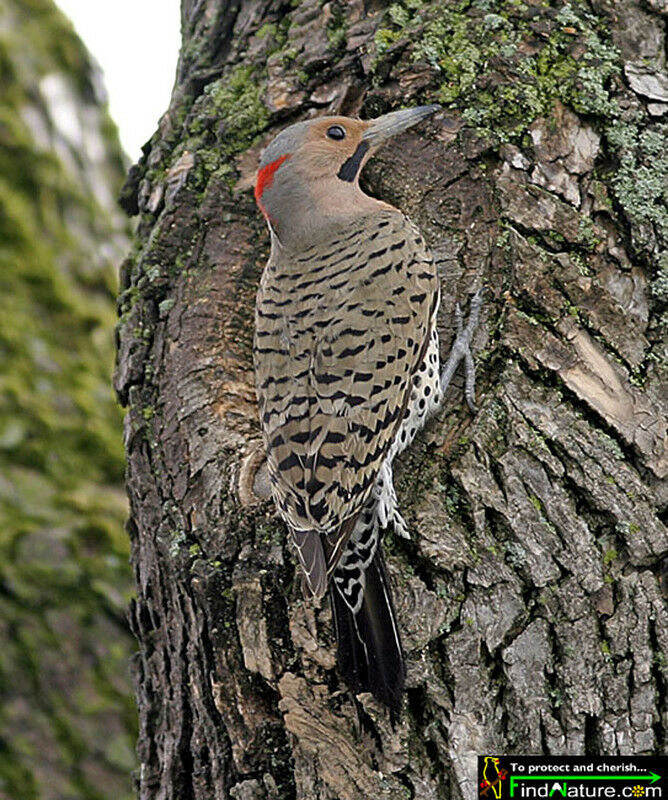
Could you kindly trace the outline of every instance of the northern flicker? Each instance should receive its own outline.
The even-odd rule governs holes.
[[[257,396],[274,501],[292,536],[303,571],[305,592],[318,598],[330,591],[337,637],[339,667],[354,691],[370,691],[397,713],[405,675],[405,665],[380,545],[381,535],[390,527],[407,536],[393,487],[392,460],[407,447],[439,403],[445,386],[462,357],[471,366],[468,344],[475,319],[464,328],[458,318],[459,337],[442,379],[439,373],[439,344],[435,321],[439,303],[439,284],[431,253],[416,226],[397,209],[362,192],[358,176],[365,162],[381,143],[433,114],[440,106],[426,106],[393,112],[371,121],[329,116],[295,124],[282,131],[263,151],[254,194],[271,232],[271,254],[257,293],[254,351]],[[467,397],[473,397],[472,380],[467,378]]]

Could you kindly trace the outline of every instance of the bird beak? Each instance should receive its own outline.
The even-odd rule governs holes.
[[[388,139],[406,130],[439,110],[441,106],[436,104],[400,110],[392,112],[370,121],[362,136],[362,140],[368,142],[371,147],[378,146]]]

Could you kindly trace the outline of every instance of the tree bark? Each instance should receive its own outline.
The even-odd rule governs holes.
[[[135,251],[123,267],[116,390],[127,407],[126,432],[133,558],[138,593],[130,617],[141,648],[136,660],[141,798],[469,798],[475,789],[475,753],[656,753],[665,748],[668,630],[660,574],[668,542],[661,514],[666,508],[666,325],[661,316],[668,298],[668,217],[665,213],[668,89],[665,67],[665,3],[595,0],[591,4],[469,3],[301,2],[183,0],[184,41],[172,103],[124,190],[125,208],[141,213]],[[330,609],[303,600],[283,527],[254,472],[261,460],[251,358],[254,293],[270,244],[249,190],[261,147],[284,125],[316,113],[374,116],[395,107],[442,100],[449,110],[382,150],[365,170],[365,188],[404,210],[424,231],[439,265],[443,289],[440,329],[444,356],[453,337],[455,303],[488,286],[482,324],[475,335],[479,412],[472,417],[462,400],[461,383],[449,390],[443,411],[397,465],[400,504],[415,533],[409,543],[389,535],[385,544],[409,670],[401,723],[393,730],[384,710],[366,695],[355,703],[336,673]]]

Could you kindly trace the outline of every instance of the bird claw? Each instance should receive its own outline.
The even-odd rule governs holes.
[[[471,300],[469,313],[466,325],[464,325],[462,311],[458,302],[455,308],[456,336],[447,361],[441,373],[441,397],[443,397],[460,362],[464,360],[465,374],[465,387],[464,392],[466,401],[472,413],[477,411],[475,400],[475,367],[470,347],[471,341],[478,324],[480,312],[484,298],[485,288],[483,287],[476,292]]]

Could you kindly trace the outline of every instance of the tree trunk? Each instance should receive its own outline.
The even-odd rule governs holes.
[[[130,617],[141,647],[135,665],[140,718],[140,798],[329,798],[469,798],[475,789],[475,753],[655,753],[665,748],[668,630],[660,578],[668,541],[660,513],[666,507],[665,306],[668,295],[668,215],[666,208],[668,77],[665,71],[665,2],[594,0],[591,5],[479,0],[468,2],[302,2],[183,0],[184,41],[172,103],[123,192],[126,209],[141,213],[136,249],[123,267],[117,389],[127,407],[126,438],[136,599]],[[337,675],[330,609],[303,600],[284,530],[255,473],[261,458],[251,359],[254,293],[270,244],[249,190],[261,147],[286,124],[317,113],[375,116],[396,107],[441,100],[449,110],[379,152],[364,173],[366,190],[400,207],[421,227],[433,249],[442,277],[441,341],[444,356],[453,337],[455,306],[484,284],[489,290],[476,340],[479,412],[473,417],[462,401],[461,382],[449,390],[442,413],[401,459],[396,471],[400,505],[414,532],[410,543],[389,535],[385,544],[408,665],[406,700],[398,727],[372,698],[361,695],[357,705]]]

